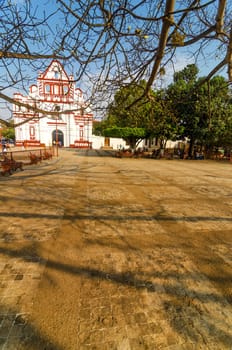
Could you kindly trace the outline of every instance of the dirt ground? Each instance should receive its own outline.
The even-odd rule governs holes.
[[[0,350],[145,350],[167,349],[171,350],[216,349],[232,349],[232,163],[212,161],[134,159],[118,159],[110,156],[109,152],[61,150],[58,158],[43,162],[39,165],[27,166],[23,172],[16,172],[12,176],[0,177],[1,218],[0,223]]]

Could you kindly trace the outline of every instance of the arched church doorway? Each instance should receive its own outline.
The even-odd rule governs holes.
[[[64,146],[64,135],[62,131],[60,130],[54,130],[52,133],[52,144],[56,144],[56,141],[58,141],[58,145],[60,146]]]

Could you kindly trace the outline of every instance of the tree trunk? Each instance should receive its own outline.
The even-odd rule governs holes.
[[[195,140],[191,138],[190,141],[188,153],[188,158],[192,158],[193,147],[194,143]]]

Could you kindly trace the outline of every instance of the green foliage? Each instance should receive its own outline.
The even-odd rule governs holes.
[[[104,121],[93,121],[93,129],[92,133],[97,136],[102,136],[103,134],[103,130],[104,132],[105,126]]]
[[[164,141],[171,140],[176,140],[181,132],[181,128],[177,121],[178,121],[175,115],[172,110],[172,105],[169,100],[166,99],[165,92],[163,89],[154,93],[154,99],[152,103],[151,113],[150,124],[148,124],[148,132],[151,137],[156,137],[156,138]]]
[[[191,154],[193,145],[197,143],[206,148],[212,148],[223,144],[223,139],[229,141],[228,133],[227,130],[231,130],[231,126],[230,122],[231,118],[231,101],[228,86],[224,78],[219,76],[214,77],[209,83],[202,83],[203,78],[197,79],[197,69],[193,65],[189,65],[182,71],[175,75],[174,83],[169,86],[166,92],[167,101],[171,103],[173,112],[174,112],[178,120],[178,124],[182,127],[182,138],[188,138],[190,141],[190,147],[189,151]]]
[[[174,73],[174,82],[183,81],[187,83],[190,83],[196,81],[197,75],[199,71],[196,65],[194,64],[189,64],[182,70],[178,72]]]
[[[115,95],[113,103],[109,106],[108,115],[105,126],[108,124],[109,129],[103,134],[112,137],[121,137],[129,143],[131,147],[134,147],[137,142],[145,138],[152,137],[156,137],[163,140],[171,139],[175,139],[180,132],[180,128],[176,121],[176,119],[170,108],[170,104],[164,99],[164,91],[149,91],[150,99],[144,97],[139,99],[143,93],[146,85],[146,81],[141,81],[139,85],[133,85],[121,88]]]
[[[141,128],[120,127],[115,126],[114,126],[104,130],[104,135],[108,137],[122,138],[123,139],[129,144],[132,149],[134,149],[136,146],[138,141],[139,141],[145,138],[146,137],[146,133],[145,129]]]
[[[125,127],[121,127],[113,126],[115,127],[105,129],[104,131],[104,135],[108,137],[116,137],[126,139],[132,137],[134,137],[140,139],[144,138],[146,135],[146,133],[144,129],[142,128],[135,128]]]
[[[181,71],[174,74],[174,82],[165,89],[149,92],[150,99],[145,97],[138,99],[144,91],[146,82],[141,80],[140,84],[123,87],[115,94],[114,100],[109,106],[107,119],[100,123],[101,134],[110,137],[116,137],[123,138],[133,149],[137,142],[145,138],[151,137],[155,137],[163,143],[168,140],[184,140],[187,138],[190,142],[189,151],[191,154],[194,144],[198,143],[206,148],[211,148],[215,146],[221,146],[232,147],[232,102],[231,93],[224,78],[219,76],[214,77],[209,83],[203,83],[202,78],[197,78],[198,68],[193,64],[189,64]]]
[[[1,133],[4,138],[9,139],[13,139],[14,141],[15,137],[15,129],[13,128],[6,128],[2,129]]]
[[[126,87],[122,87],[114,96],[114,101],[109,105],[108,112],[108,116],[104,123],[103,127],[105,127],[104,134],[106,136],[123,138],[133,149],[139,141],[145,138],[148,132],[148,124],[151,113],[151,102],[146,98],[140,98],[144,91],[146,85],[146,81],[142,81],[137,85],[131,85]],[[134,102],[140,99],[137,103]]]
[[[138,101],[135,105],[134,102],[140,98],[144,91],[146,83],[145,81],[141,81],[140,84],[123,87],[115,94],[113,103],[109,106],[108,111],[108,120],[112,127],[113,123],[114,124],[121,127],[127,127],[125,126],[134,127],[144,127],[144,121],[146,120],[147,112],[149,108],[150,104],[149,100],[147,98],[143,98]]]

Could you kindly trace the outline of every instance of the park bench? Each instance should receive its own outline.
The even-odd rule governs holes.
[[[116,157],[121,158],[150,158],[151,156],[151,152],[146,151],[138,149],[133,152],[130,150],[118,150],[115,154]]]
[[[12,157],[11,159],[6,156],[4,156],[3,159],[0,164],[1,166],[1,175],[4,175],[8,173],[10,176],[14,170],[15,172],[18,169],[23,170],[23,163],[21,162],[15,161]]]
[[[144,157],[144,151],[139,149],[137,150],[135,150],[133,156],[135,158],[140,158]]]
[[[0,171],[3,176],[7,174],[7,172],[10,176],[12,174],[12,170],[10,164],[4,163],[2,160],[0,164],[1,166],[1,171]]]
[[[159,159],[161,156],[161,149],[154,149],[151,154],[150,157],[151,158],[155,159]]]
[[[37,155],[37,154],[30,152],[29,155],[30,160],[30,164],[38,164],[36,163],[41,162],[42,158],[41,160],[42,157]]]
[[[116,152],[115,156],[118,158],[125,158],[123,157],[127,158],[131,158],[133,157],[133,153],[131,151],[127,150],[120,150]]]
[[[52,152],[46,151],[44,151],[42,157],[43,160],[52,159],[53,155]]]

